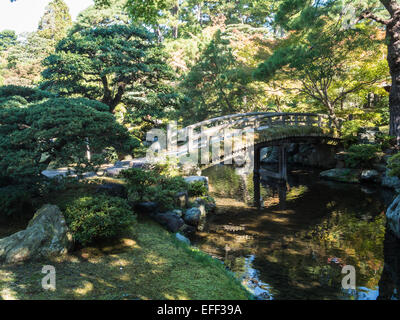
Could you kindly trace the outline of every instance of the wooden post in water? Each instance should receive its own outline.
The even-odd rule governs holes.
[[[285,146],[286,145],[283,145],[279,147],[279,171],[280,179],[283,180],[287,181],[287,150]]]
[[[254,193],[254,204],[257,208],[261,208],[261,203],[260,182],[260,161],[261,149],[256,147],[255,146],[254,153],[254,166],[253,173]]]

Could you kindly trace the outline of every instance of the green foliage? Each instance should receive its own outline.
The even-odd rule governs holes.
[[[189,186],[188,193],[190,197],[199,197],[206,196],[208,193],[207,187],[205,186],[204,182],[200,181],[196,181],[194,182],[189,184]]]
[[[366,144],[357,144],[359,145],[354,145],[350,147],[347,151],[346,157],[345,159],[346,165],[352,168],[370,168],[374,160],[378,158],[378,154],[381,150],[380,147],[376,145]]]
[[[381,134],[377,134],[376,138],[376,142],[380,144],[382,150],[384,151],[395,146],[396,144],[396,138],[393,136],[387,135],[383,133],[379,133]]]
[[[125,25],[110,25],[112,26],[83,29],[73,33],[58,43],[56,53],[45,59],[44,64],[46,68],[42,75],[45,80],[42,84],[42,87],[59,93],[63,95],[81,95],[91,99],[101,101],[109,106],[109,111],[113,113],[117,106],[129,92],[138,95],[142,95],[144,91],[156,88],[163,79],[168,79],[171,75],[170,71],[164,60],[163,53],[160,46],[155,43],[153,35],[144,28]]]
[[[0,32],[0,52],[7,49],[11,46],[15,45],[17,41],[17,36],[14,30],[4,30]]]
[[[44,99],[54,98],[56,97],[54,93],[49,92],[35,88],[28,87],[22,86],[10,85],[5,86],[0,86],[0,100],[5,99],[3,100],[10,99],[15,100],[19,99],[19,101],[24,102],[24,100],[16,97],[21,97],[25,99],[26,102],[31,103],[40,101]]]
[[[94,109],[90,105],[100,106],[98,102],[94,103],[84,99],[65,99],[57,98],[34,104],[27,108],[4,106],[0,108],[0,170],[4,176],[11,178],[13,184],[22,184],[32,187],[44,178],[41,173],[50,163],[58,167],[70,166],[78,173],[94,170],[106,161],[107,148],[112,147],[122,153],[129,154],[137,144],[129,135],[126,129],[118,123],[111,114]],[[88,145],[92,153],[91,160],[87,158]]]
[[[161,210],[170,210],[176,207],[176,197],[178,193],[187,190],[188,186],[182,177],[177,177],[179,176],[172,177],[161,175],[158,172],[150,170],[149,171],[136,168],[132,168],[121,172],[122,177],[126,180],[127,184],[128,196],[129,201],[134,204],[142,202],[155,202],[159,205]]]
[[[394,176],[400,178],[400,153],[398,153],[389,158],[388,163],[389,174],[390,176]]]
[[[11,218],[20,217],[24,215],[29,215],[33,210],[32,201],[30,193],[20,187],[14,186],[5,186],[0,188],[0,219],[7,218]]]
[[[66,220],[75,240],[82,245],[87,245],[99,240],[110,239],[119,236],[131,226],[135,221],[135,214],[133,213],[126,200],[115,197],[108,197],[99,195],[95,197],[84,197],[76,200],[66,208],[65,213]]]

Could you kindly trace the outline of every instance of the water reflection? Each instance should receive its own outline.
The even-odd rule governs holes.
[[[202,173],[209,177],[213,195],[217,198],[218,212],[208,218],[208,225],[204,231],[196,236],[193,242],[203,250],[223,260],[227,266],[237,274],[248,288],[261,299],[399,299],[400,252],[399,244],[386,231],[385,210],[393,198],[393,194],[378,188],[341,184],[318,180],[318,173],[300,169],[291,174],[287,183],[280,183],[266,177],[262,178],[260,196],[262,207],[258,209],[252,206],[254,195],[254,182],[252,176],[238,176],[233,169],[227,166],[217,166]],[[341,286],[343,265],[353,265],[357,272],[357,290],[343,290]]]

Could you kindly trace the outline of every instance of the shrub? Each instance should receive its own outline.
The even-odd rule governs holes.
[[[377,158],[378,154],[377,153],[381,151],[379,146],[375,145],[367,144],[357,144],[359,145],[354,145],[349,148],[345,160],[347,166],[351,168],[367,168],[371,166],[373,161]]]
[[[395,146],[396,142],[396,138],[392,136],[381,133],[376,136],[376,138],[377,142],[381,145],[381,149],[384,150],[388,149]]]
[[[75,241],[83,245],[86,245],[98,240],[108,239],[116,237],[126,230],[129,226],[133,224],[136,218],[126,200],[116,197],[100,196],[93,197],[83,197],[76,200],[65,209],[65,217],[68,225],[73,235]]]
[[[200,181],[196,181],[190,184],[189,183],[188,195],[192,197],[199,197],[206,196],[208,193],[207,187],[205,186],[204,182]]]
[[[388,172],[390,176],[395,176],[399,178],[400,178],[400,153],[398,153],[389,158],[388,162],[388,166],[389,172]]]
[[[24,98],[25,99],[29,102],[35,102],[43,100],[43,99],[54,98],[57,96],[53,93],[35,88],[26,87],[22,86],[10,85],[6,85],[8,86],[1,86],[0,89],[0,98],[8,98],[14,96],[19,96]]]
[[[135,168],[126,170],[121,173],[122,177],[126,180],[127,184],[128,196],[129,201],[135,204],[142,202],[157,202],[161,210],[170,210],[174,208],[176,204],[176,195],[180,192],[184,191],[188,189],[188,185],[183,178],[178,176],[172,177],[161,175],[154,171],[150,170],[146,170]]]
[[[30,194],[23,189],[15,186],[0,187],[0,218],[19,217],[23,215],[32,213],[33,209],[32,202]]]

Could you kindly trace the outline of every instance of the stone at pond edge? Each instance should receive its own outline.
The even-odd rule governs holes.
[[[186,191],[182,192],[181,192],[177,194],[176,194],[175,198],[176,204],[179,208],[183,208],[181,209],[187,208],[188,204],[188,192]]]
[[[202,198],[196,198],[194,202],[194,206],[197,207],[201,207],[199,206],[204,205],[207,213],[211,213],[215,212],[216,208],[216,204],[215,203],[212,199],[209,199],[206,197]]]
[[[179,233],[176,233],[176,238],[180,241],[189,245],[191,245],[191,244],[190,240],[183,235]]]
[[[360,171],[355,169],[333,169],[325,171],[324,171],[320,173],[320,177],[329,180],[348,183],[359,183],[360,181]]]
[[[175,213],[171,211],[164,213],[156,213],[151,215],[152,218],[163,226],[169,231],[174,233],[178,232],[180,228],[184,225],[184,221],[180,216]]]
[[[378,171],[374,170],[363,170],[360,177],[361,181],[366,182],[371,182],[375,183],[380,182],[380,175]]]
[[[383,187],[391,188],[396,189],[400,189],[400,179],[397,177],[393,176],[389,176],[389,171],[388,169],[382,179],[382,183],[381,183]]]
[[[68,229],[66,222],[59,208],[54,205],[45,205],[39,209],[29,223],[27,228],[6,238],[0,239],[0,262],[5,263],[15,263],[35,259],[47,258],[64,254],[72,247],[72,236]]]
[[[203,231],[205,225],[207,213],[204,205],[199,205],[198,207],[194,207],[186,211],[183,217],[184,221],[189,225],[196,227],[199,231]]]
[[[188,224],[197,227],[200,221],[201,215],[202,213],[200,209],[196,207],[189,209],[185,212],[185,213],[183,217],[184,221]]]
[[[389,229],[393,232],[396,237],[400,239],[400,194],[392,203],[388,209],[386,213]]]

